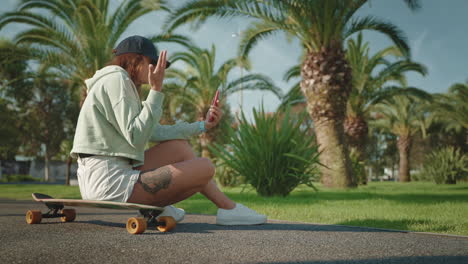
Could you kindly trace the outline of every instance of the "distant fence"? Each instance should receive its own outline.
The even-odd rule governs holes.
[[[25,175],[29,174],[34,178],[40,179],[44,179],[45,175],[45,161],[39,161],[33,160],[31,161],[0,161],[0,175],[4,175],[21,174]],[[60,181],[65,181],[66,177],[66,171],[67,165],[65,162],[57,161],[51,161],[50,163],[49,179],[51,182]],[[76,179],[77,164],[73,163],[71,167],[70,176],[71,179]]]

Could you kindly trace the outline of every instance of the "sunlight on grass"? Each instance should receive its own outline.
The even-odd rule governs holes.
[[[271,219],[327,224],[335,224],[372,227],[464,235],[468,235],[468,183],[460,183],[456,185],[439,185],[423,182],[404,183],[384,182],[372,182],[367,186],[362,186],[356,189],[349,190],[325,189],[319,184],[315,184],[320,191],[316,192],[305,186],[300,186],[287,197],[259,197],[253,189],[249,187],[242,191],[243,187],[223,188],[224,192],[235,201],[246,205],[257,211],[267,215]],[[35,185],[20,185],[0,184],[0,197],[4,198],[30,200],[31,192],[38,192],[45,193],[57,198],[80,198],[78,187],[39,184]],[[205,214],[216,214],[217,208],[203,196],[199,194],[175,205],[184,208],[188,213]]]
[[[33,200],[31,194],[34,193],[41,193],[50,195],[56,198],[81,199],[81,197],[78,186],[51,185],[49,184],[0,184],[0,197],[5,198],[21,200]]]
[[[224,188],[223,191],[230,197],[236,201],[244,204],[266,215],[271,219],[327,224],[335,224],[374,227],[416,231],[468,235],[468,183],[453,185],[436,185],[432,183],[418,182],[408,184],[389,182],[371,182],[368,186],[364,186],[351,190],[326,189],[317,184],[319,191],[315,192],[308,187],[300,186],[289,197],[274,197],[266,198],[258,197],[252,189],[248,189],[241,193],[241,188]],[[216,208],[201,195],[197,195],[177,205],[191,213],[216,214]]]

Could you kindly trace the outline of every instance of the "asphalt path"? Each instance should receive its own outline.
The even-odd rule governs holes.
[[[347,263],[445,263],[468,264],[468,237],[430,234],[368,228],[280,221],[270,220],[266,225],[228,227],[215,225],[215,216],[188,214],[173,232],[162,233],[153,228],[140,235],[131,235],[127,233],[125,226],[127,218],[137,215],[135,211],[126,211],[77,207],[77,219],[70,223],[60,223],[60,219],[43,219],[42,223],[37,225],[28,225],[25,221],[25,212],[30,209],[46,211],[46,206],[32,201],[17,201],[0,199],[0,263],[198,263],[312,263],[316,264]]]

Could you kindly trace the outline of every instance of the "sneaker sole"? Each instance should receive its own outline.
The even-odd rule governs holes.
[[[261,219],[263,220],[252,221],[246,222],[247,221],[233,220],[217,220],[216,223],[218,225],[223,225],[227,226],[234,225],[258,225],[266,223],[266,218],[265,220]]]
[[[182,218],[178,220],[176,220],[177,223],[181,222],[183,219],[184,221],[185,213],[183,217],[182,215]]]

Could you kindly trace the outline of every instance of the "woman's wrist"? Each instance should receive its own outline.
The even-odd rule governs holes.
[[[206,126],[206,122],[204,121],[199,121],[199,125],[200,129],[202,132],[206,132],[207,130]]]

